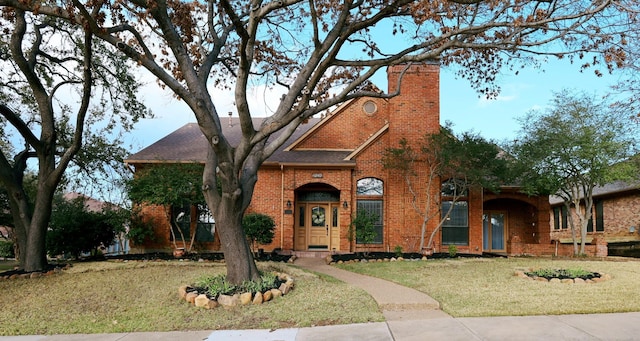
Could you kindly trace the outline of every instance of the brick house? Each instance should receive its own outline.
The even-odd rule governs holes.
[[[321,118],[314,118],[299,127],[290,139],[262,165],[258,174],[258,181],[249,211],[267,214],[276,221],[275,239],[271,244],[263,246],[265,251],[278,250],[285,253],[342,253],[365,250],[390,252],[400,245],[404,252],[425,252],[418,249],[422,219],[413,209],[407,186],[400,177],[383,168],[381,161],[384,149],[397,146],[402,137],[414,146],[423,135],[440,129],[439,106],[439,64],[429,63],[411,66],[404,75],[399,95],[390,99],[364,98],[349,101]],[[454,209],[451,217],[435,238],[434,252],[446,252],[448,245],[456,245],[458,252],[478,254],[488,252],[505,254],[552,253],[548,197],[529,197],[519,192],[518,188],[505,186],[499,193],[491,193],[482,189],[472,190]],[[206,155],[206,140],[195,123],[184,126],[130,157],[126,162],[138,169],[170,163],[204,162]],[[181,211],[186,235],[196,233],[196,244],[200,250],[220,250],[213,220],[204,207],[187,207],[172,211],[174,220]],[[142,213],[155,222],[156,242],[131,247],[133,252],[169,251],[172,244],[169,222],[162,207],[146,206]],[[365,245],[349,236],[349,227],[356,210],[366,210],[378,216],[375,242]],[[406,66],[392,66],[387,69],[389,93],[396,92],[399,76]],[[225,134],[233,144],[240,135],[238,119],[230,117],[224,125]],[[426,181],[421,181],[415,191],[426,193]],[[427,190],[436,195],[442,192],[439,184]],[[427,237],[437,222],[433,221],[427,229]],[[261,119],[256,117],[253,126],[259,126]],[[443,197],[443,205],[449,203]]]
[[[640,212],[638,208],[640,204],[640,185],[636,183],[630,183],[617,181],[598,188],[594,188],[593,197],[592,217],[587,228],[587,237],[586,246],[588,254],[595,253],[598,247],[605,250],[600,250],[600,254],[608,255],[606,251],[610,249],[610,254],[624,254],[626,250],[640,248]],[[568,211],[560,197],[553,196],[550,198],[551,210],[550,216],[551,236],[552,240],[560,245],[560,249],[571,249],[573,241],[568,221],[570,213],[577,227],[578,221],[574,208]],[[580,242],[579,230],[576,238]]]

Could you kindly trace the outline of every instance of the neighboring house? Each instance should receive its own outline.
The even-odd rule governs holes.
[[[437,133],[440,127],[439,106],[439,64],[411,65],[402,81],[400,95],[390,99],[362,98],[347,102],[322,118],[314,118],[301,125],[289,140],[260,167],[254,195],[249,211],[267,214],[276,221],[275,241],[264,247],[265,251],[277,250],[284,253],[309,254],[343,253],[357,251],[392,251],[399,245],[404,252],[426,252],[418,249],[422,219],[413,209],[408,189],[401,177],[383,168],[381,160],[386,147],[397,147],[402,137],[415,146],[426,133]],[[436,237],[433,252],[446,252],[449,245],[456,245],[458,252],[477,254],[485,252],[516,255],[527,254],[553,254],[554,248],[550,238],[549,197],[530,197],[519,192],[518,188],[504,186],[498,194],[478,189],[470,192],[455,206],[451,216]],[[191,162],[203,163],[206,158],[207,143],[197,124],[193,123],[184,126],[130,157],[126,162],[138,171],[146,167],[160,167],[164,164]],[[221,250],[213,219],[205,207],[172,207],[172,220],[179,221],[187,240],[195,231],[198,250]],[[154,224],[156,241],[132,246],[132,252],[172,251],[171,226],[163,207],[145,206],[141,213]],[[375,213],[379,218],[376,225],[377,234],[373,243],[365,245],[349,236],[351,221],[358,209]],[[240,130],[237,117],[223,121],[224,133],[233,144],[239,140]],[[405,66],[389,66],[387,73],[390,93],[395,92],[398,79]],[[419,193],[441,193],[440,184],[427,190],[425,181],[419,181],[415,190]],[[427,240],[438,219],[432,219],[427,231]],[[263,119],[254,118],[254,126],[258,127]],[[444,195],[442,205],[451,205]]]
[[[592,218],[589,222],[586,241],[593,249],[597,244],[608,245],[613,254],[615,249],[640,248],[640,199],[640,184],[623,182],[618,181],[601,187],[594,188],[593,197]],[[550,222],[552,228],[551,233],[551,239],[562,245],[572,245],[573,240],[569,223],[569,213],[560,197],[552,196],[550,200],[551,207]],[[578,218],[575,214],[575,208],[571,207],[571,212],[573,220],[576,226],[576,237],[579,244],[580,236]]]

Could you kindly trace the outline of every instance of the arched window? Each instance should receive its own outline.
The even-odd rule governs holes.
[[[356,219],[371,221],[372,225],[371,227],[356,226],[356,244],[383,244],[383,196],[384,192],[382,180],[375,178],[362,178],[357,181],[356,194],[357,205],[356,210]]]
[[[442,230],[442,245],[469,245],[468,206],[467,189],[463,180],[457,179],[450,179],[441,183],[441,218],[443,219]]]

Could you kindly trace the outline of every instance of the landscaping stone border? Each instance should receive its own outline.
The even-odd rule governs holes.
[[[295,287],[295,280],[287,274],[283,273],[275,273],[279,280],[283,282],[278,288],[274,288],[266,291],[253,293],[249,292],[231,295],[221,295],[215,299],[203,292],[199,292],[197,288],[192,287],[188,285],[183,285],[178,288],[178,297],[197,307],[208,309],[215,308],[221,306],[228,308],[247,305],[249,304],[258,305],[288,294]]]
[[[402,257],[378,258],[373,258],[369,259],[365,258],[359,258],[344,260],[340,259],[336,260],[331,254],[325,258],[325,262],[327,265],[340,264],[360,263],[377,262],[385,262],[408,261],[427,261],[428,259],[425,255],[420,258],[410,258],[406,259]]]

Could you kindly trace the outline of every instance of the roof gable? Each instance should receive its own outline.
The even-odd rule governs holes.
[[[287,150],[322,150],[345,151],[352,152],[368,141],[371,136],[377,132],[383,127],[389,123],[389,104],[387,100],[379,98],[368,98],[367,97],[352,100],[339,107],[322,120],[298,140],[293,143]],[[372,112],[366,112],[364,107],[376,109]]]

